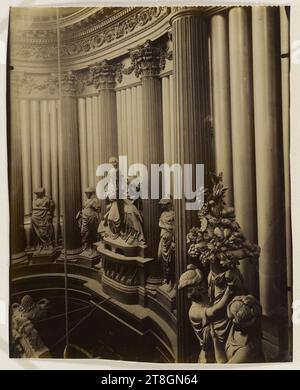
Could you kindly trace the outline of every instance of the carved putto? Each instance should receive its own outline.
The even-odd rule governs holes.
[[[11,332],[12,336],[12,353],[14,357],[28,357],[26,358],[40,357],[47,354],[49,356],[48,348],[46,347],[41,339],[35,326],[35,322],[46,317],[48,303],[47,299],[42,299],[36,303],[30,295],[26,295],[21,299],[21,303],[12,303],[12,328]]]

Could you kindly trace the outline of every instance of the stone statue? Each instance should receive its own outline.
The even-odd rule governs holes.
[[[41,355],[50,357],[49,351],[41,339],[35,327],[35,321],[45,318],[47,309],[48,302],[45,298],[36,303],[33,300],[31,296],[25,295],[22,299],[20,304],[16,303],[12,304],[12,325],[11,336],[12,352],[14,357],[41,357]]]
[[[237,296],[228,304],[227,309],[228,318],[230,322],[230,330],[226,341],[225,348],[220,344],[219,339],[214,329],[214,324],[211,325],[210,333],[213,341],[216,359],[216,363],[257,363],[265,361],[262,349],[261,322],[262,308],[258,301],[251,295],[245,295],[243,296]]]
[[[40,252],[43,250],[48,250],[53,248],[53,241],[54,233],[53,224],[54,206],[54,202],[45,195],[45,188],[39,188],[34,191],[36,197],[33,201],[32,216],[32,227],[34,235],[35,241],[35,246],[38,252]]]
[[[213,303],[212,303],[209,295],[207,281],[202,271],[191,263],[187,268],[187,271],[180,276],[178,289],[186,289],[188,298],[191,300],[191,304],[189,312],[189,316],[190,322],[199,341],[200,345],[200,352],[198,362],[202,363],[213,362],[214,360],[214,353],[212,349],[212,341],[210,333],[210,324],[213,323],[219,324],[221,320],[223,328],[219,326],[222,330],[226,332],[228,319],[226,313],[227,305],[230,299],[233,295],[233,292],[228,285],[220,298],[220,299]],[[217,334],[218,340],[220,339],[219,334]]]
[[[135,205],[133,199],[128,198],[123,200],[124,210],[124,231],[122,237],[127,244],[137,246],[145,246],[145,240],[143,230],[143,219],[141,214],[138,209]]]
[[[94,253],[93,245],[97,240],[97,231],[99,223],[99,218],[100,204],[98,199],[96,196],[94,187],[88,187],[85,191],[86,198],[83,205],[83,209],[78,213],[76,218],[78,220],[82,238],[83,252],[90,256]]]
[[[118,159],[114,157],[109,158],[109,163],[112,167],[107,174],[108,178],[107,191],[107,211],[104,217],[103,224],[100,230],[104,231],[104,235],[115,239],[119,237],[121,233],[123,216],[123,207],[122,203],[120,199],[120,186],[122,192],[122,183],[123,177],[120,173],[118,165]],[[120,183],[120,176],[121,178],[121,186]]]
[[[142,215],[136,204],[137,200],[134,199],[126,189],[125,182],[125,178],[119,170],[118,161],[115,157],[111,157],[108,162],[113,166],[108,172],[108,181],[106,193],[107,193],[107,211],[102,221],[101,222],[98,230],[104,238],[109,238],[113,240],[119,239],[119,243],[128,244],[126,245],[145,247],[145,240],[143,230],[143,220]]]
[[[161,262],[163,271],[163,284],[167,284],[167,292],[171,292],[175,285],[175,234],[174,230],[175,226],[175,214],[173,209],[172,200],[168,198],[164,198],[159,201],[160,206],[161,204],[162,212],[159,221],[159,228],[161,229],[160,236],[160,240],[158,250],[158,260]]]
[[[232,324],[236,322],[235,316],[244,315],[248,309],[241,306],[248,304],[258,307],[253,297],[244,298],[245,291],[243,279],[238,267],[241,261],[257,260],[260,251],[258,246],[248,242],[244,236],[238,223],[235,219],[235,213],[233,207],[227,207],[224,200],[227,189],[222,182],[222,174],[218,175],[212,175],[213,186],[211,191],[204,192],[206,199],[198,214],[200,225],[192,228],[187,235],[188,253],[199,266],[189,265],[190,282],[180,283],[178,287],[190,286],[194,289],[191,296],[192,302],[189,315],[191,323],[200,342],[201,350],[199,358],[201,362],[208,361],[229,361],[233,359],[234,345],[239,349],[246,341],[241,334],[236,333],[237,327]],[[257,339],[262,339],[257,326],[250,330],[255,332]],[[180,279],[186,280],[188,270]],[[250,359],[249,357],[239,357],[240,361]],[[200,269],[206,272],[206,279]],[[240,302],[233,305],[229,302]],[[193,269],[194,277],[190,274]],[[201,275],[196,278],[196,274]],[[238,306],[239,310],[235,311]]]

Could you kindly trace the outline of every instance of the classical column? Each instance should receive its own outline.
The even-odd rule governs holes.
[[[17,79],[13,79],[14,76],[11,76],[10,83],[8,113],[9,137],[9,190],[10,212],[10,235],[11,257],[12,264],[22,263],[28,260],[25,251],[24,216],[23,183],[21,179],[22,175],[22,151],[19,114],[18,87]]]
[[[174,160],[181,165],[188,163],[192,164],[195,171],[195,164],[200,163],[204,164],[206,173],[210,170],[209,162],[211,158],[210,153],[210,124],[206,122],[209,115],[209,108],[207,104],[208,82],[208,44],[207,23],[198,10],[183,8],[174,14],[172,21],[174,76],[174,90],[175,94],[174,107],[175,124],[174,128],[175,144]],[[185,199],[177,199],[175,205],[176,260],[176,280],[185,271],[189,261],[187,253],[186,240],[187,233],[191,226],[197,222],[197,211],[186,211],[186,204]],[[188,320],[188,308],[186,291],[177,291],[177,337],[178,341],[177,360],[181,362],[187,362],[190,358],[191,345],[196,345],[196,340],[191,341],[190,338],[193,333]]]
[[[254,108],[255,122],[256,171],[257,193],[258,241],[261,248],[261,253],[259,263],[259,275],[260,301],[263,307],[263,313],[270,317],[277,317],[282,315],[282,311],[286,306],[286,295],[284,279],[285,268],[284,211],[284,192],[282,142],[281,104],[280,59],[279,11],[278,7],[253,7],[252,12],[253,59]]]
[[[92,97],[92,116],[93,138],[93,153],[94,161],[93,163],[94,171],[93,175],[94,179],[94,185],[95,187],[97,183],[96,172],[97,167],[100,163],[100,150],[103,139],[101,142],[101,134],[99,130],[99,124],[100,120],[99,116],[100,112],[99,107],[99,100],[97,95]]]
[[[255,157],[254,134],[253,111],[252,65],[250,17],[250,9],[247,7],[236,7],[229,10],[229,42],[230,64],[230,86],[231,108],[232,138],[233,177],[234,189],[234,205],[237,218],[245,235],[250,242],[257,242],[257,237],[255,175]],[[248,261],[242,261],[240,267],[246,286],[251,293],[257,295],[257,268]]]
[[[50,125],[49,121],[50,121],[48,101],[43,99],[40,103],[41,121],[41,150],[42,172],[42,184],[45,189],[47,195],[51,197],[51,171],[50,150],[51,141],[50,138],[50,131],[49,127]]]
[[[50,128],[50,134],[51,166],[51,178],[52,198],[54,202],[55,206],[55,214],[56,218],[54,222],[55,242],[58,242],[59,229],[60,223],[60,216],[59,193],[59,174],[58,168],[59,170],[58,162],[59,158],[58,157],[58,129],[57,106],[57,100],[49,100],[50,122],[49,126]]]
[[[280,9],[280,20],[281,42],[281,79],[282,101],[283,147],[284,169],[285,206],[285,221],[286,243],[287,280],[288,307],[289,327],[292,328],[292,301],[293,297],[292,292],[292,287],[293,283],[292,278],[292,244],[291,221],[291,204],[290,181],[290,114],[289,110],[290,106],[290,77],[289,73],[290,69],[290,55],[289,46],[290,42],[289,35],[289,7],[282,6]],[[289,350],[292,351],[292,329],[290,329],[289,336]]]
[[[163,126],[164,148],[164,162],[170,164],[171,162],[171,156],[170,156],[172,152],[171,146],[171,139],[170,116],[170,98],[169,77],[167,76],[162,78],[162,84],[163,106]]]
[[[226,14],[218,14],[211,17],[211,49],[212,53],[211,58],[212,67],[213,121],[215,148],[215,166],[217,174],[223,171],[223,180],[225,185],[229,187],[226,196],[226,201],[228,205],[233,206],[233,191],[232,168],[231,128],[230,99],[230,86],[229,63],[228,19]]]
[[[82,207],[81,200],[80,166],[79,149],[79,135],[77,117],[77,101],[75,96],[76,88],[76,76],[70,72],[62,76],[62,93],[60,105],[61,113],[61,117],[59,129],[61,133],[62,147],[62,182],[63,186],[62,191],[63,200],[64,246],[63,252],[67,255],[68,260],[72,260],[81,250],[81,238],[76,215]]]
[[[127,137],[127,147],[128,165],[131,165],[133,161],[133,138],[132,117],[132,107],[131,92],[131,88],[126,88],[126,117]]]
[[[86,125],[87,137],[88,159],[88,178],[89,186],[94,186],[95,177],[94,156],[93,158],[94,152],[93,137],[92,116],[92,97],[87,97],[86,100]]]
[[[148,249],[148,255],[154,258],[157,258],[157,253],[159,241],[159,231],[158,227],[159,215],[159,208],[158,199],[150,199],[151,195],[151,164],[163,164],[163,129],[162,106],[162,90],[161,79],[158,77],[161,69],[161,60],[164,54],[161,48],[155,45],[148,40],[144,45],[139,46],[130,53],[132,62],[136,76],[141,77],[142,83],[142,126],[140,131],[142,132],[143,146],[142,162],[148,169],[148,191],[149,199],[143,199],[144,230]],[[153,266],[153,276],[160,277],[160,272],[158,264]]]
[[[42,185],[41,174],[41,145],[40,122],[40,108],[38,100],[30,100],[30,114],[31,136],[31,148],[32,170],[32,186],[33,190],[34,190]]]
[[[88,186],[88,158],[87,139],[86,116],[86,98],[79,98],[78,101],[79,128],[80,148],[80,160],[81,180],[82,192],[82,196],[84,196],[84,191]]]
[[[110,157],[114,156],[118,158],[118,141],[117,118],[117,114],[116,93],[114,89],[116,84],[116,74],[118,66],[105,60],[100,63],[90,67],[92,79],[95,88],[99,90],[99,133],[100,147],[99,164],[108,163]]]
[[[137,89],[137,119],[138,133],[137,133],[138,161],[140,163],[142,163],[143,159],[143,145],[144,145],[143,141],[142,122],[142,86],[138,84]]]
[[[31,222],[32,200],[32,180],[31,157],[31,151],[30,110],[30,100],[22,98],[20,102],[20,130],[22,154],[22,169],[23,187],[24,209],[24,227],[26,239],[26,247],[29,248],[31,243]]]

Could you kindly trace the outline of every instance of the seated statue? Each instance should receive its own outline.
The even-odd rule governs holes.
[[[174,230],[175,226],[175,214],[173,209],[172,200],[168,198],[162,198],[159,203],[161,205],[162,211],[159,221],[159,228],[161,229],[160,236],[160,240],[158,250],[158,260],[161,262],[163,271],[163,284],[168,284],[168,292],[172,291],[174,287],[175,283],[175,234]]]
[[[81,233],[83,248],[83,252],[87,252],[87,254],[92,255],[93,253],[93,249],[92,245],[97,241],[97,231],[99,223],[99,214],[100,204],[98,199],[96,196],[94,187],[88,187],[85,191],[86,198],[83,205],[83,209],[76,215],[78,220]]]
[[[38,251],[50,249],[53,247],[53,241],[54,233],[53,224],[54,206],[54,202],[45,195],[45,188],[39,188],[34,191],[36,197],[33,201],[32,216],[32,227],[34,235],[35,241],[35,247]]]
[[[123,207],[122,203],[120,199],[120,186],[121,188],[121,193],[123,190],[123,175],[119,172],[118,162],[117,158],[113,157],[109,158],[109,163],[113,167],[108,171],[107,176],[108,182],[106,192],[107,211],[99,227],[99,231],[106,236],[115,239],[119,237],[121,233],[123,216]],[[121,185],[119,184],[121,179]]]
[[[226,341],[225,350],[220,342],[212,324],[211,327],[211,334],[214,345],[215,354],[217,363],[256,363],[263,362],[264,358],[262,350],[261,323],[262,308],[258,301],[251,295],[246,295],[242,296],[237,296],[228,304],[227,311],[228,317],[231,325],[228,337]]]

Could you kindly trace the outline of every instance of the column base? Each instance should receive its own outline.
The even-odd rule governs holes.
[[[175,284],[170,291],[169,286],[168,284],[162,284],[157,290],[157,292],[156,299],[162,303],[164,307],[166,307],[168,310],[173,311],[176,309],[176,291],[177,287],[176,284]]]

